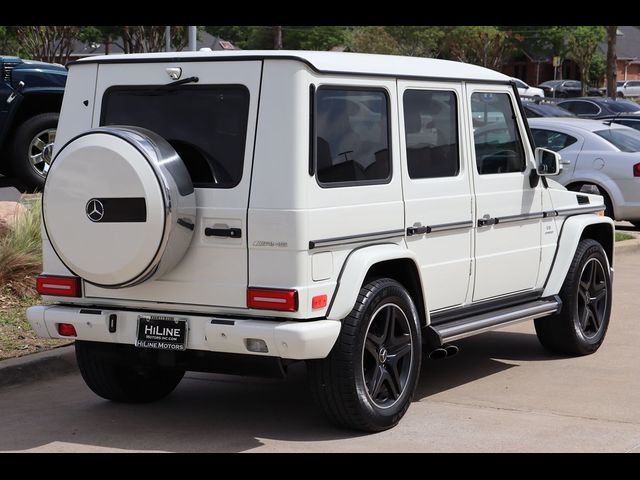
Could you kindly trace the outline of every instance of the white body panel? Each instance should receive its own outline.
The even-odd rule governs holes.
[[[514,91],[507,76],[479,67],[440,60],[316,52],[194,52],[104,57],[102,65],[80,62],[71,68],[58,139],[65,142],[100,123],[102,98],[111,86],[168,84],[167,68],[182,68],[182,77],[198,76],[200,84],[244,85],[251,93],[242,180],[235,188],[195,188],[197,214],[192,244],[177,266],[157,279],[129,288],[107,289],[84,283],[83,298],[43,297],[48,301],[74,305],[30,308],[28,318],[39,334],[58,338],[56,323],[72,323],[81,340],[134,344],[137,317],[143,310],[183,316],[189,320],[188,349],[259,355],[246,349],[246,338],[264,339],[271,356],[295,359],[324,358],[339,335],[341,321],[351,312],[370,269],[387,261],[402,266],[399,272],[416,278],[422,296],[413,302],[426,308],[422,316],[429,325],[431,312],[447,311],[489,299],[500,300],[515,293],[544,291],[544,295],[557,294],[566,260],[558,261],[557,244],[565,214],[555,217],[555,210],[579,208],[574,191],[549,193],[542,182],[531,188],[528,177],[535,164]],[[388,101],[388,148],[392,175],[380,183],[322,186],[310,170],[310,86],[382,90]],[[408,173],[402,94],[408,89],[439,89],[456,92],[460,171],[453,177],[411,179]],[[473,91],[506,93],[512,101],[527,160],[524,172],[479,175],[476,167],[470,97]],[[296,290],[298,303],[296,311],[255,310],[247,308],[247,287]],[[71,275],[54,253],[47,235],[43,236],[45,274]],[[497,218],[545,213],[551,214],[478,228],[478,220],[487,215]],[[206,227],[222,226],[241,229],[241,238],[223,238],[204,235]],[[465,227],[407,236],[407,227],[442,225],[464,223]],[[122,326],[115,335],[107,332],[106,314],[116,312]],[[575,228],[560,236],[564,253],[576,246]],[[235,319],[233,326],[211,323],[217,316]],[[586,210],[593,211],[603,205],[597,196],[589,196],[591,203]],[[602,221],[591,215],[582,215],[581,226]],[[100,309],[100,315],[81,314],[80,306]],[[327,304],[313,309],[312,300],[326,296]]]
[[[475,278],[473,294],[473,302],[505,294],[533,289],[537,280],[540,256],[541,218],[533,218],[528,220],[478,227],[475,242]],[[535,167],[532,150],[525,140],[524,149],[526,168],[521,172],[489,174],[478,175],[473,144],[469,145],[472,151],[471,161],[473,165],[477,219],[507,217],[542,213],[542,184],[532,188],[529,181],[531,169]],[[475,92],[484,92],[507,93],[510,97],[513,108],[516,113],[521,138],[526,139],[523,120],[517,109],[513,91],[503,87],[467,86],[468,99]]]

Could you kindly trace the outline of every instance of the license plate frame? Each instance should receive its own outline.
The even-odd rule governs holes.
[[[188,323],[186,318],[158,315],[139,315],[137,319],[137,325],[135,346],[139,348],[143,348],[159,350],[180,351],[185,351],[187,343]]]

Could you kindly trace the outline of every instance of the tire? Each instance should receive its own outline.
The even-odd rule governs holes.
[[[537,337],[545,348],[554,353],[579,356],[594,353],[604,341],[610,318],[612,296],[611,281],[606,254],[601,244],[592,239],[585,239],[579,243],[568,273],[559,295],[563,303],[559,314],[534,320]],[[586,300],[585,292],[590,300]]]
[[[609,217],[614,220],[615,220],[615,216],[613,206],[611,200],[608,195],[602,188],[598,187],[599,195],[603,196],[605,208],[605,216]]]
[[[184,375],[184,370],[171,369],[127,364],[118,361],[117,352],[112,344],[82,341],[75,341],[76,358],[82,377],[89,388],[97,395],[108,400],[126,403],[146,403],[159,400],[170,394],[177,386]]]
[[[10,156],[12,171],[26,186],[30,190],[42,190],[52,156],[52,148],[59,117],[59,113],[42,113],[29,118],[17,128],[11,149]],[[43,161],[34,166],[29,158],[39,153]],[[44,148],[34,144],[37,138],[43,139]]]
[[[394,427],[407,411],[417,384],[421,361],[421,336],[418,313],[411,297],[405,288],[395,280],[384,278],[369,282],[362,287],[353,310],[343,321],[341,332],[332,350],[325,359],[308,361],[308,371],[311,390],[316,402],[332,422],[340,426],[368,432],[378,432]]]

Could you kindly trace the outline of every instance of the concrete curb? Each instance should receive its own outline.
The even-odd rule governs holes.
[[[632,252],[637,251],[635,250],[640,250],[640,239],[636,238],[637,239],[633,239],[616,242],[614,243],[615,253],[618,254]]]
[[[75,355],[75,350],[73,345],[61,347],[39,353],[27,355],[21,357],[0,361],[0,388],[12,385],[28,383],[48,379],[57,376],[77,371],[77,365]]]

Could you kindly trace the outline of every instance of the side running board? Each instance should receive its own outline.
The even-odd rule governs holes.
[[[560,311],[562,303],[559,297],[555,296],[494,311],[455,320],[443,324],[427,327],[426,338],[436,346],[442,345],[472,335],[504,326],[553,314]]]

